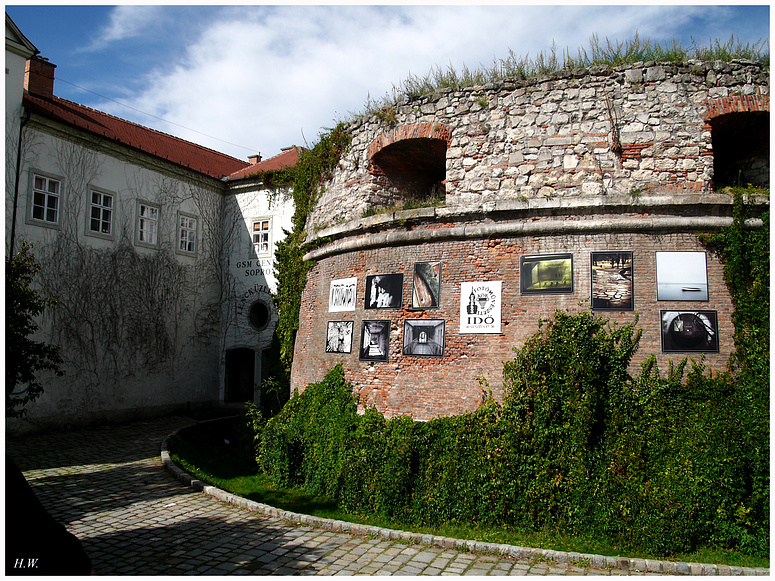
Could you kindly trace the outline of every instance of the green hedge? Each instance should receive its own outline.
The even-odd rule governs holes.
[[[769,555],[769,219],[765,212],[761,229],[744,228],[749,209],[736,191],[735,225],[703,240],[724,261],[726,281],[733,300],[736,352],[728,371],[707,370],[702,360],[682,361],[661,378],[651,355],[636,378],[627,372],[642,333],[632,325],[617,327],[596,314],[558,312],[504,364],[504,403],[488,400],[475,412],[418,423],[404,416],[388,420],[373,408],[359,416],[351,385],[345,381],[341,365],[291,400],[269,421],[253,415],[259,467],[282,487],[298,486],[336,501],[341,509],[358,514],[376,514],[410,525],[436,526],[444,524],[501,525],[595,537],[627,549],[664,557],[709,546],[765,557]]]
[[[631,326],[611,327],[605,319],[586,312],[576,315],[559,312],[503,366],[507,392],[503,405],[490,399],[474,412],[420,423],[403,416],[387,420],[373,408],[358,416],[355,398],[338,365],[322,380],[291,399],[280,414],[268,421],[261,435],[258,451],[259,466],[282,486],[299,486],[335,500],[341,509],[358,514],[374,513],[409,524],[431,526],[452,523],[510,526],[600,537],[630,548],[664,556],[712,545],[761,556],[767,554],[769,489],[755,485],[767,478],[768,460],[762,457],[764,435],[750,424],[748,400],[727,373],[713,376],[697,361],[686,374],[682,363],[661,379],[650,358],[637,379],[626,373],[641,334]]]

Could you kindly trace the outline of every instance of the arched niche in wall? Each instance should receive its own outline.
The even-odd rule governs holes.
[[[373,183],[381,190],[382,198],[393,203],[409,200],[445,199],[446,155],[450,133],[449,127],[439,123],[422,123],[398,127],[374,140],[368,150],[370,172],[373,177]]]
[[[761,95],[754,96],[738,96],[719,99],[709,102],[707,121],[711,131],[714,160],[714,181],[716,186],[739,185],[769,186],[769,97]]]
[[[717,184],[736,185],[741,181],[743,186],[748,183],[757,186],[769,186],[769,112],[741,112],[727,114],[715,118],[711,121],[714,156],[714,177]]]

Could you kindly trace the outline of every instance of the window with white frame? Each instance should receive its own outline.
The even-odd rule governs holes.
[[[34,174],[33,185],[31,219],[58,225],[60,217],[60,181],[45,176]]]
[[[192,254],[196,253],[197,219],[189,215],[179,214],[179,241],[178,250],[182,252]]]
[[[265,255],[270,253],[270,237],[271,223],[270,219],[259,219],[252,222],[252,230],[253,252],[255,256]]]
[[[97,191],[92,191],[91,198],[89,221],[89,232],[96,233],[108,236],[112,235],[112,228],[113,222],[114,198],[112,195]]]
[[[137,242],[142,245],[156,246],[158,243],[158,233],[159,211],[159,207],[139,201],[138,206]]]

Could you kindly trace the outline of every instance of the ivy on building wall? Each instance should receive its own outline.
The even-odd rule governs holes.
[[[342,509],[357,514],[375,513],[410,525],[432,527],[450,523],[509,526],[592,536],[665,558],[709,545],[765,557],[769,552],[769,214],[762,215],[763,228],[746,227],[749,208],[737,192],[734,225],[702,240],[721,256],[734,305],[736,355],[730,370],[719,372],[706,368],[702,361],[684,359],[660,377],[653,355],[645,361],[637,378],[629,373],[642,333],[633,325],[617,326],[590,312],[571,314],[559,311],[503,365],[506,396],[502,404],[489,399],[475,412],[418,423],[407,417],[387,419],[373,407],[358,415],[357,401],[340,363],[322,380],[291,399],[274,419],[254,423],[257,459],[261,470],[281,486],[299,487],[335,500]]]
[[[295,209],[292,221],[293,230],[287,234],[286,238],[277,244],[275,258],[275,268],[278,284],[275,301],[279,314],[279,319],[276,331],[279,341],[280,358],[286,374],[290,373],[296,333],[298,328],[302,293],[306,283],[306,274],[312,263],[303,261],[305,230],[307,218],[313,207],[323,183],[331,178],[333,172],[351,141],[351,135],[347,132],[345,124],[341,123],[325,134],[321,135],[319,142],[311,149],[302,151],[293,172],[293,194]]]

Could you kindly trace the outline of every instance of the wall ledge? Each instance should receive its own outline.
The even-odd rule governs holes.
[[[732,224],[733,197],[727,194],[712,193],[708,194],[690,193],[631,196],[539,199],[511,199],[477,205],[441,206],[389,212],[352,220],[329,227],[307,236],[305,244],[318,246],[304,255],[303,260],[316,260],[343,253],[387,246],[397,246],[458,239],[478,239],[543,235],[548,236],[579,233],[696,231],[715,231]],[[770,206],[767,196],[754,196],[747,199],[747,203],[765,209]],[[762,220],[754,218],[747,221],[749,227],[761,227]]]

